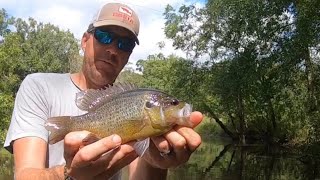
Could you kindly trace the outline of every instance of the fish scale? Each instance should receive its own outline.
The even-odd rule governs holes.
[[[66,134],[73,131],[78,131],[87,130],[101,138],[114,134],[118,134],[122,139],[122,144],[132,140],[142,139],[153,136],[159,135],[164,133],[171,129],[176,124],[187,126],[193,126],[190,123],[189,118],[191,111],[191,106],[184,102],[179,102],[176,98],[158,90],[137,88],[130,84],[120,84],[101,90],[95,90],[91,89],[83,92],[77,96],[76,103],[79,108],[88,112],[86,114],[78,116],[65,116],[49,118],[45,126],[50,131],[49,142],[51,144],[55,143],[63,139]]]
[[[133,133],[137,132],[141,128],[142,128],[144,116],[143,109],[144,103],[144,99],[145,93],[140,91],[138,92],[122,94],[111,99],[109,103],[106,104],[93,113],[89,113],[85,116],[81,116],[73,118],[74,122],[72,128],[71,126],[71,131],[78,131],[84,129],[84,127],[89,127],[88,130],[100,137],[104,137],[110,135],[114,133],[118,134],[122,134],[122,132],[129,132]],[[138,121],[133,123],[127,124],[126,121]],[[122,135],[122,138],[126,139],[127,133]]]

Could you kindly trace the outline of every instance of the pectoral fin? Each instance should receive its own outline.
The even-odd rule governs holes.
[[[137,154],[141,157],[143,156],[146,151],[149,147],[150,142],[150,138],[146,138],[146,139],[139,141],[138,141],[134,144],[134,148]]]

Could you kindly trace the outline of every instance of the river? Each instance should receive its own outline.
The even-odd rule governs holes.
[[[168,176],[168,180],[221,180],[252,180],[303,180],[320,179],[320,169],[319,158],[306,155],[298,155],[278,147],[274,147],[258,145],[243,146],[239,146],[229,141],[207,137],[209,138],[203,138],[203,142],[196,152],[195,151],[189,160],[185,165],[170,170]],[[11,155],[2,148],[0,151],[0,180],[8,180],[13,179],[13,160]],[[127,179],[125,174],[123,179]]]

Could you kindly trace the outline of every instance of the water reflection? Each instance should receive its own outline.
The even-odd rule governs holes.
[[[230,180],[254,179],[273,180],[284,179],[293,180],[291,179],[303,180],[320,179],[320,158],[315,158],[315,156],[307,152],[304,156],[301,152],[297,154],[287,149],[283,149],[276,147],[258,145],[246,146],[238,146],[227,141],[218,141],[213,139],[205,140],[199,148],[191,157],[187,164],[169,171],[168,178],[170,180],[209,180],[213,179]],[[12,169],[13,165],[13,161],[12,156],[3,149],[0,149],[0,180],[13,179],[13,173]]]
[[[185,165],[170,171],[169,176],[169,180],[178,180],[182,179],[191,180],[197,179],[202,180],[213,179],[234,180],[251,179],[276,180],[281,179],[296,180],[319,179],[320,166],[320,159],[309,154],[304,156],[300,153],[293,153],[291,150],[282,148],[259,145],[243,146],[238,146],[234,144],[229,144],[213,142],[209,143],[202,143],[199,150],[194,153],[188,163]]]

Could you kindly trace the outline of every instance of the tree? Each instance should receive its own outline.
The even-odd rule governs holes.
[[[318,58],[310,56],[312,51],[319,56],[319,11],[320,3],[316,1],[291,1],[287,0],[277,1],[253,1],[247,0],[235,1],[217,0],[213,1],[209,0],[203,8],[198,8],[194,5],[188,6],[183,5],[177,11],[168,5],[164,14],[166,19],[165,28],[165,35],[174,41],[173,45],[189,53],[196,59],[202,56],[207,57],[205,64],[209,70],[209,79],[206,92],[217,99],[219,108],[210,104],[211,111],[224,119],[228,119],[227,123],[233,126],[235,131],[239,133],[239,137],[245,142],[245,135],[253,131],[272,141],[299,138],[301,131],[309,131],[310,123],[314,121],[307,112],[318,112],[318,87],[315,83],[319,76],[315,73],[319,66]]]
[[[63,31],[51,24],[45,24],[36,22],[32,17],[27,22],[19,18],[17,19],[8,16],[4,9],[0,13],[0,31],[3,37],[3,41],[0,45],[0,102],[1,106],[0,125],[0,143],[2,143],[10,119],[13,106],[13,102],[17,91],[22,80],[30,73],[43,72],[64,72],[66,73],[70,71],[70,63],[72,59],[79,59],[79,52],[78,43],[73,34],[68,31]],[[10,31],[7,29],[13,29],[16,31]],[[8,28],[11,23],[12,28]]]
[[[6,11],[6,10],[2,8],[0,11],[0,37],[2,37],[7,34],[11,32],[10,28],[8,27],[13,24],[14,20],[14,18],[13,17],[9,17],[9,16]]]
[[[124,68],[119,75],[116,80],[116,82],[125,83],[123,82],[128,82],[133,84],[137,86],[138,87],[142,87],[143,85],[143,79],[142,75],[137,72],[132,68],[127,66],[127,67]]]
[[[192,104],[195,109],[202,109],[199,105],[199,94],[201,91],[201,87],[202,83],[199,79],[203,78],[201,68],[199,68],[197,63],[193,61],[184,59],[173,55],[169,55],[168,57],[163,56],[163,54],[154,54],[156,55],[151,55],[145,60],[140,60],[137,62],[137,66],[141,73],[143,78],[143,86],[157,89],[162,90],[180,99],[188,102]]]

